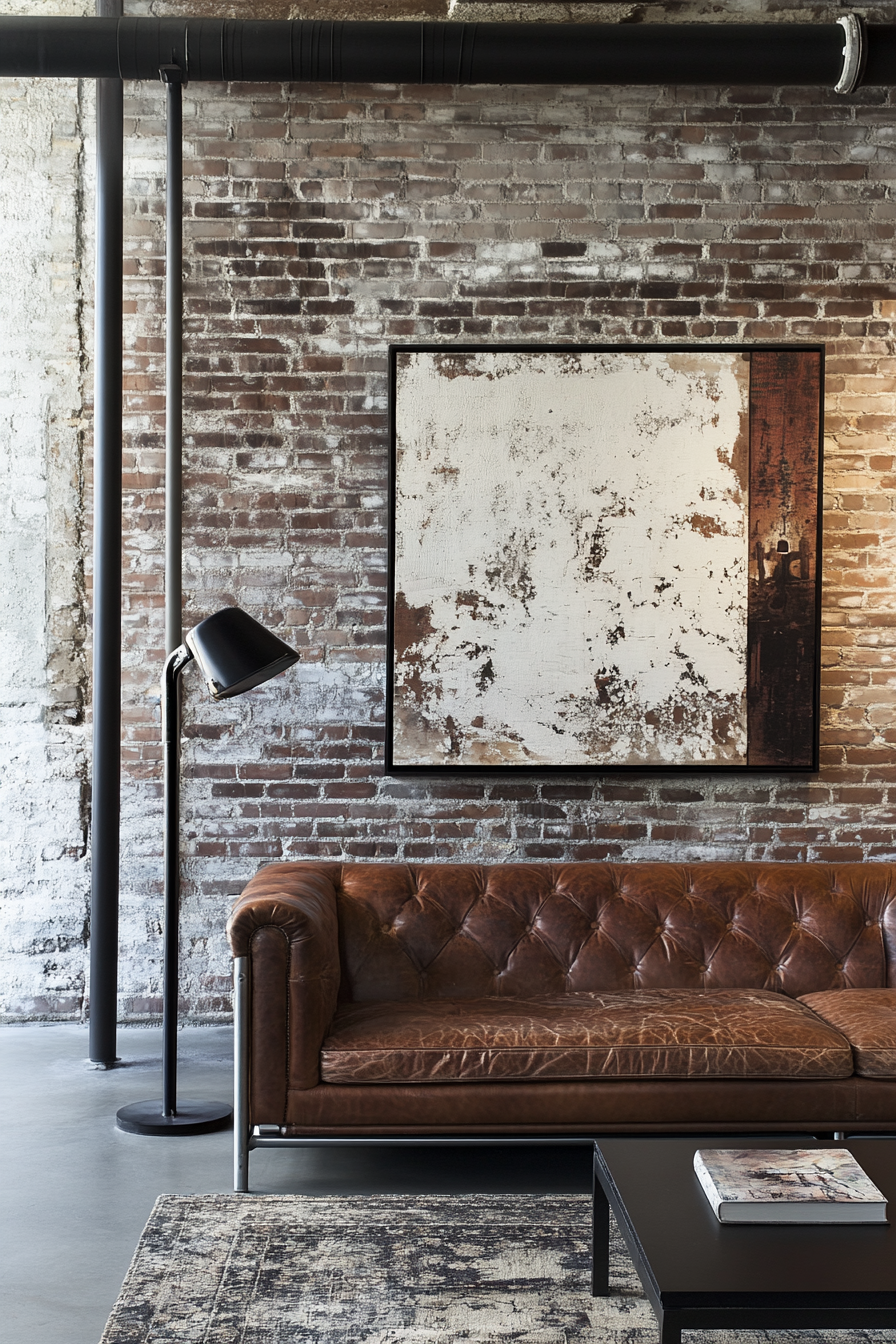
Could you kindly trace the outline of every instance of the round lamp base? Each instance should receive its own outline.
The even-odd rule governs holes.
[[[175,1135],[190,1135],[211,1132],[231,1127],[233,1115],[231,1107],[223,1104],[192,1099],[178,1101],[176,1113],[169,1116],[163,1115],[161,1100],[132,1103],[117,1111],[116,1122],[118,1128],[129,1133],[152,1136]]]

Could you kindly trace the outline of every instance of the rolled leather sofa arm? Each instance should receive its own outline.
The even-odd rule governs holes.
[[[335,1010],[340,980],[336,891],[340,870],[339,864],[288,863],[267,866],[253,878],[235,902],[226,929],[233,956],[248,958],[250,975],[249,1038],[249,1084],[251,1124],[284,1124],[289,1090],[311,1089],[319,1083],[320,1049]]]

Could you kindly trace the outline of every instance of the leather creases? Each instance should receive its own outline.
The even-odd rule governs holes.
[[[854,1054],[856,1074],[863,1077],[880,1078],[896,1078],[896,989],[851,990],[816,993],[805,996],[800,1000],[840,1032],[849,1041]]]
[[[853,1073],[852,1053],[843,1035],[788,998],[765,991],[642,990],[631,993],[596,993],[514,1000],[500,998],[344,1005],[340,1008],[322,1048],[321,1078],[328,1083],[403,1083],[538,1079],[611,1078],[839,1078]]]

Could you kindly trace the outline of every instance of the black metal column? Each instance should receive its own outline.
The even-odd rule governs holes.
[[[118,956],[121,680],[122,406],[123,86],[120,79],[97,79],[96,284],[94,438],[93,695],[89,1021],[89,1059],[99,1064],[111,1065],[116,1059]],[[122,0],[97,0],[98,17],[121,16]]]

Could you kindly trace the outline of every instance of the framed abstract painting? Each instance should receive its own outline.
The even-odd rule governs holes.
[[[386,769],[392,773],[594,772],[636,770],[813,771],[818,763],[821,439],[824,355],[820,346],[414,346],[390,348],[392,449]]]

